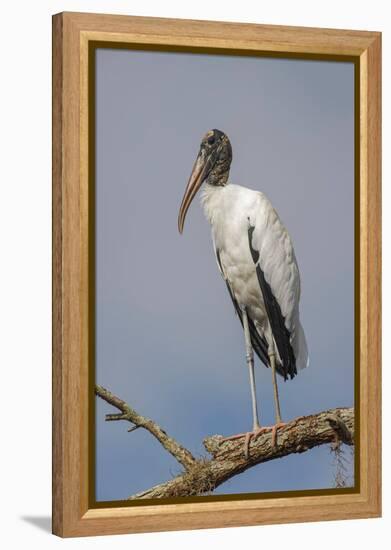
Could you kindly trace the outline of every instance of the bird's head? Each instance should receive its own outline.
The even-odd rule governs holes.
[[[182,233],[186,214],[192,201],[203,182],[216,186],[223,186],[227,184],[232,157],[232,150],[230,142],[226,134],[218,129],[214,129],[207,132],[201,142],[200,149],[192,170],[182,201],[178,218],[178,228],[180,233]]]

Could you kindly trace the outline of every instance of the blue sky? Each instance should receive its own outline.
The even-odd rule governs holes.
[[[211,127],[226,131],[234,148],[230,181],[263,191],[270,199],[292,236],[302,278],[301,315],[310,350],[310,366],[292,381],[279,383],[283,420],[333,407],[353,405],[354,383],[354,206],[354,69],[351,63],[107,50],[97,50],[96,119],[97,131],[96,178],[96,381],[129,402],[140,413],[151,417],[197,456],[206,455],[201,439],[215,433],[227,435],[252,429],[251,401],[242,330],[214,260],[209,226],[196,199],[190,207],[183,236],[178,235],[176,223],[179,206],[202,137]],[[98,399],[96,425],[96,500],[118,500],[168,479],[180,471],[177,462],[143,429],[128,435],[126,423],[104,421],[104,414],[115,410]],[[333,459],[327,446],[303,454],[286,457],[253,468],[219,487],[216,494],[333,487]],[[271,424],[274,420],[271,373],[257,361],[256,376],[261,422]]]

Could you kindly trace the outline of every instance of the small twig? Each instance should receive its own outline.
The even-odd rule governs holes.
[[[110,404],[122,411],[122,414],[111,414],[105,419],[110,421],[117,420],[125,420],[130,422],[137,427],[142,427],[151,433],[171,455],[175,457],[178,462],[187,470],[193,467],[197,461],[189,451],[166,433],[157,423],[150,419],[139,414],[125,402],[101,386],[95,385],[95,394]],[[133,431],[132,427],[129,431]]]
[[[129,433],[134,431],[141,427],[142,426],[138,425],[136,426],[132,426],[134,427],[130,428],[127,430]]]
[[[105,419],[107,421],[108,421],[127,420],[127,416],[123,414],[106,414]]]
[[[330,451],[333,455],[334,479],[334,485],[336,488],[340,488],[352,486],[354,482],[354,475],[349,473],[352,469],[351,467],[354,460],[354,455],[351,455],[350,460],[346,457],[344,447],[339,439],[338,441],[338,445],[331,444],[331,449]]]

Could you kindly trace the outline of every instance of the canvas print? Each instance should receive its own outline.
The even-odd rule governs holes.
[[[94,109],[94,296],[93,434],[94,498],[97,503],[174,502],[191,499],[261,498],[269,495],[322,494],[356,490],[359,481],[354,439],[354,424],[358,380],[355,347],[356,308],[355,303],[356,176],[355,165],[355,64],[335,60],[216,54],[198,51],[156,51],[106,46],[95,50],[93,95]]]

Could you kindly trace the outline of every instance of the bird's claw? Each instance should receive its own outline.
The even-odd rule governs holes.
[[[266,432],[272,432],[272,445],[274,448],[277,444],[277,429],[288,425],[284,422],[279,422],[272,426],[264,426],[256,428],[252,431],[238,434],[232,436],[226,437],[221,440],[222,442],[235,440],[240,439],[244,437],[244,454],[246,459],[250,458],[249,457],[249,451],[250,443],[252,439],[256,439],[260,435]]]
[[[259,427],[249,432],[242,433],[227,437],[222,439],[222,442],[245,438],[244,443],[244,454],[246,459],[250,458],[249,457],[249,448],[251,440],[256,438],[263,433],[269,431],[273,430],[273,427],[266,426],[262,427]]]
[[[287,425],[287,423],[283,422],[277,422],[272,428],[272,445],[274,448],[277,444],[277,432],[278,428],[283,427]]]

